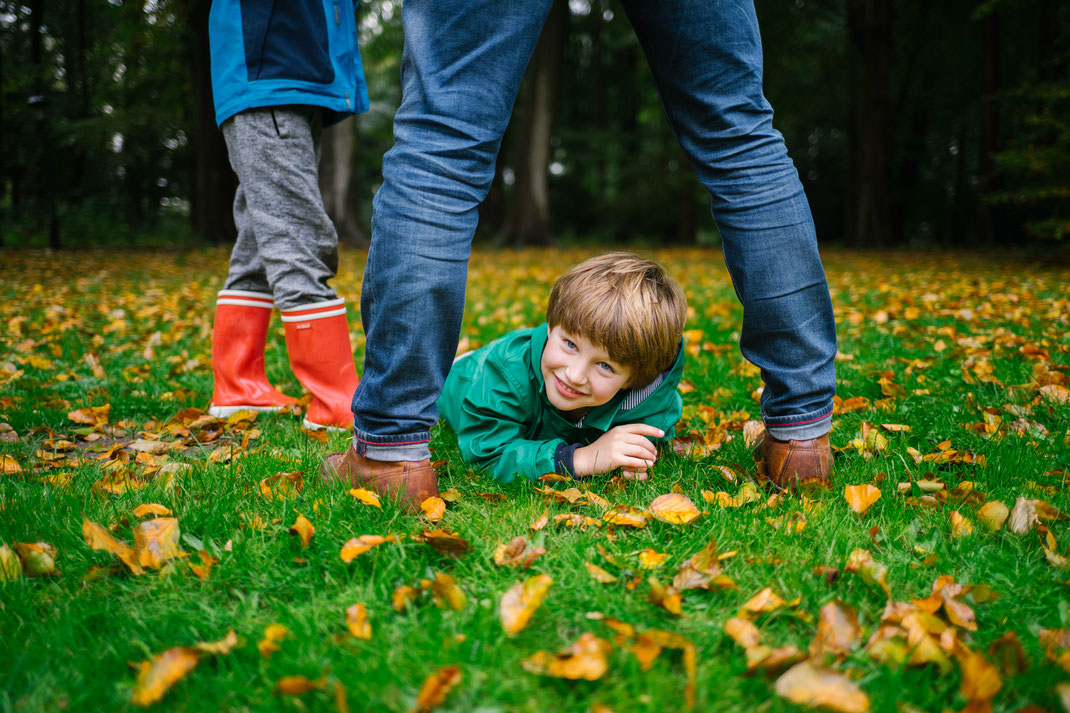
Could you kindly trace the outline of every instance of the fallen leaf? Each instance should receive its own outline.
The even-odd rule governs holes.
[[[133,530],[134,540],[134,548],[139,564],[143,567],[160,568],[173,558],[183,554],[177,547],[180,535],[178,520],[174,518],[156,518],[142,522]]]
[[[544,600],[553,581],[550,577],[544,574],[538,574],[514,585],[504,594],[500,602],[500,618],[504,632],[508,635],[515,635],[525,628],[534,612],[539,608]]]
[[[862,549],[855,549],[850,554],[844,567],[845,571],[856,573],[865,580],[878,585],[890,598],[890,590],[886,580],[887,574],[887,567],[873,559],[869,551]]]
[[[870,484],[863,484],[861,485],[846,486],[844,496],[850,508],[860,515],[864,514],[870,507],[880,499],[881,495],[880,489]]]
[[[538,531],[545,528],[549,521],[549,513],[548,509],[544,509],[543,514],[528,526],[533,531]]]
[[[372,635],[372,629],[370,624],[367,619],[367,613],[364,603],[356,603],[346,608],[346,621],[350,632],[354,637],[362,639],[370,639]]]
[[[838,656],[847,656],[861,641],[862,632],[855,609],[845,602],[834,600],[824,605],[820,610],[816,635],[809,647],[811,657],[818,659],[827,654]]]
[[[668,553],[659,553],[649,547],[639,553],[639,561],[642,569],[652,569],[662,566],[667,559]]]
[[[842,674],[831,670],[818,667],[807,660],[792,667],[778,678],[775,684],[775,691],[779,696],[797,704],[824,708],[842,713],[864,713],[870,709],[870,703],[868,698],[858,685]]]
[[[446,502],[455,502],[461,499],[462,495],[460,491],[455,488],[452,488],[446,491],[441,492],[439,497]]]
[[[399,613],[403,612],[409,604],[416,600],[420,593],[419,590],[407,585],[401,585],[395,589],[392,595],[392,607]]]
[[[700,516],[700,512],[691,500],[684,495],[676,493],[669,493],[658,497],[652,502],[648,509],[655,518],[671,524],[685,525],[691,523]]]
[[[22,468],[18,462],[14,457],[7,455],[3,455],[0,459],[0,472],[5,475],[15,474],[21,472]]]
[[[430,584],[430,588],[435,605],[441,608],[448,608],[458,611],[462,610],[465,606],[467,598],[463,591],[458,587],[453,577],[444,573],[436,572],[433,580]]]
[[[263,658],[269,658],[273,653],[279,649],[277,642],[288,636],[289,632],[287,628],[279,624],[271,624],[265,628],[264,637],[257,644],[258,650]]]
[[[23,543],[15,542],[15,549],[22,561],[22,572],[29,577],[41,577],[55,574],[55,564],[54,559],[58,554],[57,550],[53,545],[44,542],[32,543]]]
[[[284,499],[293,498],[301,492],[303,485],[303,472],[299,471],[281,472],[264,479],[260,481],[259,486],[262,496],[267,499]]]
[[[497,565],[525,569],[531,565],[534,560],[547,552],[542,546],[530,547],[526,539],[519,535],[508,544],[502,544],[497,547],[493,556],[493,560]]]
[[[397,542],[394,535],[385,536],[365,534],[356,538],[352,538],[343,545],[340,555],[342,560],[347,563],[352,561],[356,557],[381,544],[388,542]]]
[[[82,528],[84,540],[93,550],[105,551],[118,557],[129,569],[134,575],[141,575],[144,571],[140,564],[133,548],[129,545],[118,540],[105,528],[84,518]]]
[[[682,600],[680,593],[674,587],[662,585],[656,577],[650,577],[648,580],[651,590],[647,597],[649,602],[663,608],[670,613],[679,616],[683,615],[681,606]]]
[[[1026,655],[1023,647],[1015,631],[1009,631],[991,644],[988,650],[989,654],[994,660],[998,671],[1003,678],[1011,677],[1025,671],[1028,666]]]
[[[132,703],[139,706],[148,706],[162,699],[168,689],[180,680],[199,663],[199,654],[195,649],[184,647],[175,647],[153,657],[152,661],[145,661],[138,664],[138,675],[132,692]]]
[[[162,517],[171,516],[173,511],[162,505],[154,503],[150,503],[137,506],[133,511],[133,516],[140,518],[150,514],[155,516]]]
[[[608,669],[607,657],[612,647],[608,642],[587,632],[568,648],[553,655],[540,650],[521,663],[525,670],[540,675],[576,680],[580,679],[592,681],[601,678]]]
[[[974,531],[973,525],[967,518],[957,511],[951,511],[949,514],[953,537],[962,537],[971,535]]]
[[[1002,688],[1002,681],[996,668],[979,653],[963,649],[958,658],[962,675],[961,692],[968,701],[989,700]]]
[[[1010,511],[1006,505],[1000,501],[988,501],[978,510],[978,522],[982,524],[987,529],[994,532],[1000,530],[1009,516]]]
[[[456,533],[447,532],[440,529],[430,531],[424,530],[417,536],[413,536],[411,540],[425,543],[441,555],[451,558],[459,558],[464,556],[472,549],[470,543],[462,538]]]
[[[645,527],[648,520],[649,514],[643,511],[628,505],[617,505],[612,508],[603,514],[602,520],[614,525],[628,526],[640,529]]]
[[[350,495],[356,498],[365,504],[382,510],[379,496],[372,491],[362,488],[354,488],[349,491]]]
[[[585,567],[592,578],[596,581],[604,584],[617,582],[618,578],[599,566],[589,562],[585,562]]]
[[[222,640],[211,642],[200,642],[196,644],[194,648],[198,651],[202,653],[222,655],[227,655],[235,648],[241,645],[241,641],[234,630],[229,630]]]
[[[446,506],[445,501],[440,498],[432,495],[421,502],[420,507],[424,513],[423,517],[430,522],[436,522],[442,519],[446,510]]]
[[[1014,506],[1010,514],[1008,529],[1015,534],[1024,534],[1032,530],[1038,520],[1034,500],[1019,497],[1016,501]]]
[[[448,666],[440,669],[426,679],[417,697],[417,710],[421,712],[430,711],[442,704],[449,693],[463,679],[460,670],[457,666]]]
[[[302,675],[295,675],[291,676],[286,676],[278,679],[273,689],[274,695],[299,695],[310,691],[323,689],[326,684],[326,679],[312,680]]]
[[[743,604],[736,616],[742,618],[752,618],[758,614],[771,612],[776,610],[785,606],[794,606],[798,604],[799,600],[790,603],[784,600],[773,591],[772,587],[766,587]]]
[[[6,544],[0,544],[0,582],[16,580],[21,576],[22,569],[20,560],[17,554]]]
[[[745,649],[749,649],[760,644],[760,633],[755,625],[747,619],[736,617],[732,617],[727,620],[724,625],[724,632],[739,645]]]
[[[302,548],[307,548],[309,543],[315,532],[315,528],[308,519],[295,510],[297,517],[294,523],[289,529],[289,534],[299,536]]]

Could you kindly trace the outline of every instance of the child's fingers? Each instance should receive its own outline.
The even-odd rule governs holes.
[[[641,423],[635,423],[633,424],[626,424],[616,427],[627,433],[657,438],[661,438],[665,436],[664,431],[656,427]]]
[[[622,476],[626,479],[630,480],[643,481],[648,479],[648,474],[644,471],[634,470],[624,468],[626,469],[622,469]]]

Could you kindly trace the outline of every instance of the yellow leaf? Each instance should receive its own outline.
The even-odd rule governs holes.
[[[772,587],[766,587],[741,606],[737,617],[742,618],[752,618],[758,614],[774,611],[789,604],[773,591]]]
[[[352,561],[355,557],[366,552],[374,547],[387,542],[392,542],[396,541],[395,535],[382,536],[365,534],[356,538],[352,538],[343,545],[340,555],[342,560],[347,563]]]
[[[824,708],[841,713],[864,713],[870,709],[870,702],[865,693],[852,681],[842,674],[828,669],[819,668],[807,660],[794,666],[778,678],[775,685],[775,690],[778,695],[796,704]]]
[[[168,516],[172,515],[172,511],[164,506],[159,504],[151,503],[141,505],[134,509],[133,514],[136,517],[143,517],[146,515],[151,514],[155,516]]]
[[[200,642],[195,645],[196,650],[203,653],[224,655],[229,654],[231,650],[241,645],[241,643],[234,630],[229,630],[224,638],[215,642]]]
[[[273,653],[279,649],[277,642],[288,636],[289,632],[287,628],[279,624],[271,624],[265,628],[264,638],[257,643],[258,650],[263,658],[269,658]]]
[[[1002,688],[1002,681],[996,668],[979,653],[963,649],[962,653],[958,657],[962,674],[961,691],[968,701],[989,700]]]
[[[508,635],[515,635],[525,628],[534,612],[539,608],[544,600],[553,581],[550,577],[544,574],[540,574],[529,578],[511,587],[503,596],[500,603],[500,618],[504,632]]]
[[[454,666],[448,666],[440,669],[426,679],[417,697],[417,710],[423,713],[430,711],[442,704],[449,693],[463,678],[458,667]]]
[[[539,546],[530,548],[526,539],[519,535],[507,545],[503,544],[498,546],[493,556],[493,560],[497,565],[525,569],[537,558],[546,553],[545,547]]]
[[[747,619],[736,617],[732,617],[727,620],[724,625],[724,632],[745,650],[760,645],[760,634],[757,628],[752,622]]]
[[[395,589],[392,595],[392,607],[399,613],[403,612],[407,607],[411,603],[417,598],[420,592],[412,587],[407,585],[401,585]]]
[[[824,605],[820,611],[816,635],[809,647],[810,655],[818,661],[825,653],[837,656],[845,656],[860,643],[862,632],[855,609],[845,602],[834,600]]]
[[[850,508],[858,514],[863,514],[875,503],[880,499],[881,495],[880,489],[870,484],[846,486],[844,496]]]
[[[640,529],[645,527],[647,523],[648,513],[627,505],[617,505],[604,513],[602,520],[614,525],[630,526]]]
[[[545,528],[549,521],[549,510],[545,508],[541,516],[531,523],[529,527],[532,531],[538,531]]]
[[[650,548],[645,548],[639,555],[640,565],[642,569],[653,569],[661,566],[667,559],[668,553],[659,553]]]
[[[844,568],[847,571],[856,573],[865,580],[880,586],[886,595],[890,596],[890,591],[886,580],[887,572],[887,567],[873,559],[869,551],[864,549],[855,549],[850,554]]]
[[[356,498],[365,504],[382,510],[379,496],[375,493],[369,490],[362,488],[354,488],[349,491],[350,495]]]
[[[56,549],[53,545],[44,542],[32,543],[23,543],[15,542],[15,549],[22,561],[22,569],[24,574],[29,577],[41,577],[55,574],[55,566],[54,559],[58,554]]]
[[[139,564],[143,567],[159,568],[173,558],[182,554],[177,546],[180,535],[177,518],[156,518],[141,522],[134,530],[134,550]]]
[[[85,541],[92,549],[104,551],[114,555],[120,559],[130,570],[134,575],[141,575],[144,571],[139,563],[138,558],[133,548],[127,544],[118,540],[105,528],[84,518],[82,526],[82,530]]]
[[[466,595],[457,585],[453,577],[444,573],[436,572],[430,587],[434,603],[441,608],[450,608],[457,611],[462,610],[466,603]]]
[[[0,582],[11,581],[19,578],[22,570],[20,561],[17,554],[6,544],[0,544]]]
[[[22,469],[20,465],[14,457],[7,455],[3,455],[0,459],[0,471],[5,475],[13,474],[21,472]]]
[[[295,510],[297,517],[294,523],[289,529],[290,535],[297,535],[300,539],[302,548],[307,548],[309,543],[315,532],[315,528],[308,519]]]
[[[585,562],[585,566],[591,577],[598,582],[603,584],[617,582],[618,578],[599,566],[589,562]]]
[[[651,577],[647,580],[651,587],[651,591],[648,595],[649,602],[663,608],[670,613],[678,616],[682,615],[682,610],[681,605],[682,599],[680,594],[674,587],[662,585],[657,578]]]
[[[951,511],[949,515],[951,523],[953,537],[961,537],[973,534],[974,530],[973,524],[965,517],[957,511]]]
[[[292,498],[301,492],[303,485],[303,472],[299,471],[281,472],[260,481],[259,486],[261,494],[267,499],[283,499]]]
[[[139,671],[132,695],[132,703],[139,706],[147,706],[162,699],[166,691],[196,666],[199,661],[199,655],[196,650],[186,647],[175,647],[155,656],[151,661],[144,661],[137,665]]]
[[[541,650],[522,662],[524,670],[540,675],[577,680],[581,679],[591,681],[600,679],[608,669],[607,657],[612,647],[608,642],[587,632],[568,648],[552,655]]]
[[[430,522],[436,522],[442,519],[445,513],[446,507],[445,502],[440,497],[432,496],[425,499],[420,505],[424,513],[424,518]]]
[[[362,639],[370,639],[372,635],[372,629],[370,624],[367,619],[367,613],[364,603],[356,603],[346,609],[346,619],[349,630],[354,637]]]
[[[412,537],[413,541],[425,543],[441,555],[452,558],[459,558],[465,556],[471,549],[471,544],[456,533],[452,533],[439,529],[429,531],[424,530],[418,535]]]
[[[700,513],[692,501],[683,494],[669,493],[656,498],[649,507],[649,511],[658,519],[671,524],[687,525],[699,517]]]

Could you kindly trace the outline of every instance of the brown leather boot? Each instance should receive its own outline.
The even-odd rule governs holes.
[[[833,458],[827,434],[814,439],[782,441],[774,438],[767,431],[758,445],[758,455],[764,460],[766,475],[776,489],[796,488],[800,486],[817,485],[828,487]]]
[[[439,495],[437,476],[429,460],[392,462],[377,461],[361,456],[352,445],[345,453],[331,453],[322,461],[321,470],[324,479],[328,481],[342,480],[352,487],[361,487],[370,489],[381,495],[398,500],[410,512],[419,512],[421,503],[428,497]]]

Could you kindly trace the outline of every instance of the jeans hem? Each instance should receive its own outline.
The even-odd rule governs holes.
[[[795,440],[809,440],[823,436],[831,431],[832,411],[830,407],[824,414],[815,417],[808,415],[788,417],[781,417],[777,420],[784,420],[788,423],[773,423],[770,418],[765,420],[765,429],[772,437],[782,441]]]
[[[385,462],[392,462],[405,461],[414,462],[430,459],[431,454],[429,447],[430,434],[427,432],[394,436],[377,436],[355,431],[353,438],[353,447],[360,454],[370,459]]]

